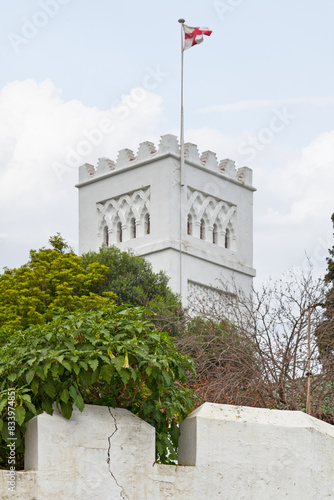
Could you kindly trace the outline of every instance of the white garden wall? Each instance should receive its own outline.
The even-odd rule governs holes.
[[[7,491],[7,471],[0,471],[0,496],[2,500],[45,500],[49,499],[66,500],[120,499],[137,500],[202,500],[283,499],[323,500],[334,498],[334,427],[302,413],[231,406],[206,403],[195,411],[182,423],[178,466],[154,464],[155,432],[153,428],[126,410],[87,405],[82,414],[76,409],[70,421],[56,413],[52,416],[44,414],[32,419],[28,425],[26,440],[26,471],[16,473],[16,492]]]

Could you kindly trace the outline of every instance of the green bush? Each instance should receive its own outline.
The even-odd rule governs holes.
[[[8,452],[7,443],[11,437],[8,433],[8,413],[13,409],[8,403],[8,390],[15,390],[15,404],[17,457],[21,460],[17,468],[22,465],[25,423],[34,416],[45,411],[52,415],[54,402],[65,418],[71,418],[73,404],[82,412],[85,403],[126,408],[155,427],[157,432],[157,460],[168,464],[176,459],[179,430],[178,424],[189,412],[193,406],[193,394],[185,385],[188,373],[194,370],[192,360],[178,352],[168,334],[157,331],[145,318],[146,312],[142,308],[111,305],[101,311],[79,312],[58,314],[49,324],[33,325],[22,331],[3,329],[0,333],[0,437],[1,467],[6,469]]]

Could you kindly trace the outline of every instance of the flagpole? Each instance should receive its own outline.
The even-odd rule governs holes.
[[[183,62],[185,46],[185,40],[191,38],[190,46],[203,42],[203,35],[211,36],[212,31],[207,28],[194,27],[194,28],[186,27],[188,33],[185,32],[185,19],[181,18],[177,21],[181,24],[181,110],[180,133],[180,250],[179,254],[180,264],[179,266],[180,270],[180,286],[179,288],[181,301],[182,299],[182,224],[182,217],[183,213],[182,208],[185,195],[183,188],[184,186],[184,119],[183,96]]]
[[[184,43],[184,29],[183,25],[185,20],[181,18],[177,21],[181,24],[181,111],[180,134],[180,148],[181,152],[180,161],[180,185],[184,187],[184,121],[183,98],[183,65]]]
[[[180,133],[180,215],[179,213],[180,221],[180,240],[179,263],[179,279],[180,283],[179,288],[180,298],[182,302],[182,294],[183,290],[182,285],[182,204],[183,200],[182,194],[184,183],[184,122],[183,99],[183,64],[184,42],[184,25],[185,20],[181,18],[177,21],[181,24],[181,110]]]

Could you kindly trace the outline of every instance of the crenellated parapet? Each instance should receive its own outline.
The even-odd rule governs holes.
[[[114,174],[123,169],[138,167],[145,163],[155,161],[167,156],[171,156],[176,159],[180,159],[180,146],[177,137],[168,133],[162,137],[157,148],[152,142],[147,141],[140,144],[136,155],[131,149],[124,149],[119,151],[115,161],[107,158],[100,158],[96,167],[87,163],[81,166],[79,170],[79,183],[84,183],[88,181],[96,180],[100,177]],[[218,161],[217,156],[214,152],[210,151],[199,152],[197,145],[187,142],[184,146],[184,154],[185,162],[194,166],[214,173],[239,184],[252,187],[252,170],[247,167],[236,168],[235,162],[229,159],[225,159]]]
[[[80,167],[79,182],[79,222],[80,226],[79,245],[80,253],[99,249],[103,244],[108,247],[114,245],[123,250],[131,250],[150,261],[155,272],[164,271],[170,278],[170,285],[173,291],[181,295],[183,303],[187,305],[188,296],[194,286],[215,289],[219,288],[218,276],[223,276],[225,280],[233,281],[246,293],[251,290],[252,282],[255,272],[252,265],[253,229],[252,213],[254,188],[252,184],[252,172],[248,167],[236,168],[235,162],[228,158],[221,160],[215,152],[208,150],[200,151],[197,145],[189,142],[184,144],[184,159],[183,182],[181,186],[181,149],[176,135],[167,134],[162,136],[158,144],[148,141],[140,143],[137,151],[122,148],[113,159],[104,157],[98,159],[96,166],[86,164]]]

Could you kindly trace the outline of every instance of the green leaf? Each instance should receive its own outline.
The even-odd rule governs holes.
[[[22,401],[23,399],[26,402],[31,402],[31,398],[30,394],[24,393],[26,394],[21,394]]]
[[[99,372],[98,370],[91,373],[91,385],[94,385],[97,380],[98,380],[99,376]]]
[[[72,384],[69,389],[69,394],[73,400],[75,400],[77,396],[77,391],[76,389]]]
[[[80,369],[79,365],[74,363],[72,366],[73,370],[76,375],[79,375],[80,371]]]
[[[123,368],[124,363],[125,359],[125,356],[116,356],[118,357],[114,357],[111,361],[114,366],[115,364],[116,369],[118,372],[122,370]]]
[[[76,398],[74,402],[74,403],[79,410],[80,411],[82,412],[85,406],[84,401],[80,393],[78,393]]]
[[[98,367],[99,363],[97,359],[90,359],[92,360],[88,360],[88,364],[89,364],[93,371],[96,371],[97,367]]]
[[[112,375],[114,371],[114,367],[110,364],[106,364],[108,365],[105,365],[101,368],[100,375],[105,382],[110,383]]]
[[[36,378],[32,380],[31,384],[30,388],[31,386],[31,390],[35,396],[36,395],[37,395],[39,388],[39,382]]]
[[[20,426],[22,425],[25,419],[26,411],[23,406],[17,406],[15,409],[15,417],[16,423]]]
[[[86,371],[81,371],[80,375],[80,379],[83,386],[86,388],[90,386],[92,382],[92,375],[90,372]]]
[[[87,371],[88,370],[88,366],[86,362],[84,361],[80,361],[79,363],[82,368]]]
[[[43,382],[42,387],[47,395],[53,400],[56,394],[56,390],[55,386],[51,380],[45,380],[47,381]]]
[[[61,412],[66,419],[70,419],[72,414],[73,408],[71,403],[69,403],[61,402],[60,404],[61,408]]]
[[[165,380],[166,384],[169,385],[170,385],[171,381],[171,377],[170,376],[166,371],[162,371],[162,375]]]
[[[51,366],[52,362],[50,361],[46,363],[43,368],[43,372],[45,376],[46,376]]]
[[[29,411],[34,415],[38,414],[37,413],[37,411],[35,405],[32,403],[27,401],[25,404]]]
[[[16,380],[17,376],[18,375],[14,372],[12,373],[10,373],[7,378],[9,378],[7,379],[14,382]]]
[[[126,385],[130,378],[130,374],[129,370],[125,369],[121,369],[123,370],[120,370],[119,374],[121,378],[124,385]]]
[[[59,372],[59,365],[57,363],[53,363],[51,367],[51,371],[53,378],[56,378],[58,376]]]
[[[71,372],[72,371],[72,367],[71,366],[67,360],[63,360],[61,363],[63,367],[64,366],[65,369]]]
[[[7,398],[4,397],[0,402],[0,416],[3,410],[7,405]]]
[[[43,380],[47,379],[46,378],[46,375],[45,375],[43,370],[42,367],[38,367],[36,371],[36,375],[37,375]]]
[[[7,425],[3,425],[2,429],[1,430],[1,435],[4,441],[8,441],[9,438],[8,427]]]
[[[31,369],[31,370],[28,371],[25,376],[27,382],[29,385],[34,377],[35,373],[35,371]]]
[[[67,388],[65,388],[61,393],[60,397],[61,401],[64,401],[62,402],[67,403],[69,399],[69,392]]]
[[[131,375],[132,378],[135,382],[138,378],[139,373],[134,369],[133,368],[131,365],[129,368]]]
[[[152,366],[148,366],[145,371],[146,371],[147,375],[150,376],[152,371]]]
[[[53,413],[53,409],[52,404],[53,406],[53,400],[51,399],[43,399],[41,405],[41,409],[50,415],[54,414]]]

